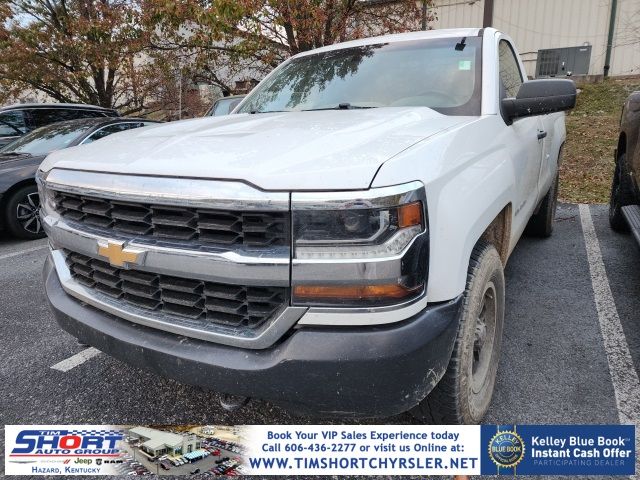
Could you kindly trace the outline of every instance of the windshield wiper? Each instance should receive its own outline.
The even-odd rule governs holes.
[[[253,114],[272,113],[290,112],[290,110],[271,110],[265,111],[253,110],[248,113]]]
[[[364,109],[379,108],[374,106],[366,106],[352,105],[347,102],[343,102],[345,103],[341,103],[334,107],[319,108],[302,110],[303,111],[311,111],[332,110],[343,110],[360,109]]]
[[[252,114],[273,113],[287,112],[304,111],[302,112],[311,111],[334,110],[366,109],[379,108],[374,106],[366,106],[352,105],[346,101],[345,103],[341,103],[334,107],[316,108],[312,109],[292,110],[269,110],[267,111],[253,110],[248,113]]]
[[[32,156],[32,154],[25,152],[21,152],[11,151],[3,152],[1,149],[0,152],[0,156]]]

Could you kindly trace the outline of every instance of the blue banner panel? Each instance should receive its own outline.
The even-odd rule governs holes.
[[[483,475],[632,475],[635,471],[635,425],[483,425],[481,429],[481,471]]]

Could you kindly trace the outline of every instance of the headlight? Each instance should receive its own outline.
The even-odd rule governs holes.
[[[48,173],[38,170],[35,177],[38,188],[39,197],[40,201],[40,207],[44,214],[53,212],[54,208],[54,195],[52,191],[46,188],[46,180]]]
[[[377,208],[364,201],[350,203],[346,202],[343,210],[313,210],[294,212],[295,257],[300,259],[325,258],[370,258],[381,257],[399,253],[407,246],[412,239],[424,230],[423,203],[419,201],[393,207]]]
[[[408,184],[359,192],[298,193],[292,194],[292,209],[294,248],[293,271],[293,303],[307,305],[340,306],[380,306],[404,302],[421,295],[425,287],[428,256],[427,219],[424,187],[419,181]]]

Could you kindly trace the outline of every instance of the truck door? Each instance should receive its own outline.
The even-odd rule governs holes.
[[[553,140],[557,130],[554,124],[564,118],[564,112],[559,113],[554,113],[537,117],[540,121],[538,136],[543,138],[540,139],[542,150],[542,158],[538,186],[538,204],[546,194],[554,181],[559,168],[558,162],[561,160],[552,147],[557,143]]]
[[[544,132],[541,118],[536,116],[517,119],[506,129],[505,144],[512,160],[517,190],[516,198],[517,204],[513,205],[514,221],[514,231],[521,231],[535,208],[538,196],[538,188],[544,140]],[[516,97],[519,89],[524,81],[524,76],[514,50],[507,40],[501,39],[499,43],[499,71],[500,101],[504,98]]]

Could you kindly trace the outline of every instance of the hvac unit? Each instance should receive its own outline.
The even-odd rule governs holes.
[[[547,49],[542,49],[538,51],[536,70],[536,78],[564,76],[585,75],[589,74],[589,69],[592,46],[587,46]]]

